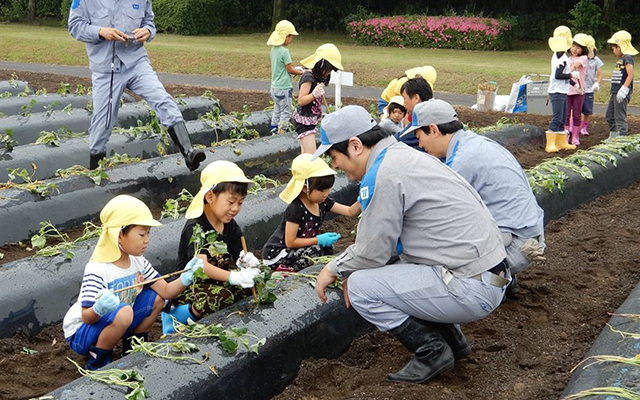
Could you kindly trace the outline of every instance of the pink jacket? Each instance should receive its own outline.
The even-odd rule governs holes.
[[[586,77],[588,62],[588,57],[585,55],[575,57],[571,56],[569,64],[571,73],[573,72],[575,67],[573,66],[577,66],[577,70],[579,74],[579,81],[580,87],[584,89],[586,85]],[[578,90],[577,92],[576,86],[571,86],[568,95],[579,95]]]

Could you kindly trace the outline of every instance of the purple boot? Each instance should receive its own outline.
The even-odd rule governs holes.
[[[571,128],[571,139],[570,143],[574,145],[579,146],[580,144],[579,138],[580,134],[580,126],[576,126]]]
[[[580,135],[588,136],[589,134],[588,130],[587,130],[589,123],[589,121],[583,121],[581,125]]]

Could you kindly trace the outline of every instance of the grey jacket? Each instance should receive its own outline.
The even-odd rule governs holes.
[[[434,266],[443,266],[451,270],[454,276],[461,278],[470,277],[491,269],[504,259],[506,255],[498,227],[477,192],[459,175],[433,156],[418,151],[390,137],[379,142],[372,150],[367,162],[366,171],[361,183],[359,200],[363,209],[362,218],[358,225],[356,242],[328,266],[336,274],[362,269],[382,267],[397,252],[403,262]]]
[[[150,0],[73,0],[68,21],[68,28],[71,35],[76,39],[86,43],[86,48],[90,64],[90,69],[94,72],[111,72],[112,48],[114,42],[102,39],[99,35],[100,27],[109,27],[116,28],[127,34],[131,34],[135,28],[148,28],[151,34],[149,41],[155,37],[156,33],[154,22],[154,16]],[[122,42],[115,42],[116,72],[120,71],[120,62],[128,68],[133,67],[141,58],[149,58],[143,44],[137,42],[126,45]]]

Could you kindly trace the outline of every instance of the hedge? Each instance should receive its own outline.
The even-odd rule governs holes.
[[[348,31],[360,44],[390,46],[432,48],[442,48],[472,50],[507,50],[513,47],[514,39],[511,23],[503,19],[494,19],[475,17],[447,16],[424,16],[416,17],[395,16],[391,17],[375,18],[348,22]]]

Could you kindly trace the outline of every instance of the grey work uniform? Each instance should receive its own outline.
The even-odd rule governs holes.
[[[501,145],[490,139],[465,130],[459,130],[453,134],[447,152],[445,163],[468,181],[478,193],[491,213],[502,233],[507,255],[507,261],[512,273],[516,274],[524,270],[529,265],[529,261],[520,250],[525,241],[530,238],[538,240],[539,245],[544,249],[544,212],[539,206],[521,166],[512,154]]]
[[[92,73],[93,97],[93,114],[89,131],[91,154],[104,153],[113,126],[117,120],[120,99],[126,87],[143,97],[156,113],[161,123],[166,126],[172,126],[184,120],[174,100],[166,91],[151,66],[147,52],[142,43],[136,42],[129,44],[115,41],[115,70],[113,84],[111,124],[106,128],[110,84],[113,41],[106,40],[99,36],[100,27],[114,27],[127,34],[132,34],[133,30],[139,28],[147,28],[150,32],[150,40],[156,36],[151,0],[73,0],[68,20],[69,32],[76,39],[85,43]]]
[[[506,256],[498,227],[476,191],[459,175],[429,154],[418,152],[390,136],[374,146],[366,164],[366,172],[361,183],[359,200],[364,211],[358,225],[356,242],[330,264],[328,268],[338,275],[351,272],[348,281],[348,292],[351,303],[359,314],[383,331],[395,328],[403,323],[410,315],[423,320],[446,323],[464,323],[487,317],[500,303],[510,277],[500,278],[501,285],[494,284],[497,276],[487,271],[502,262]],[[393,265],[384,265],[396,253],[401,259]]]

